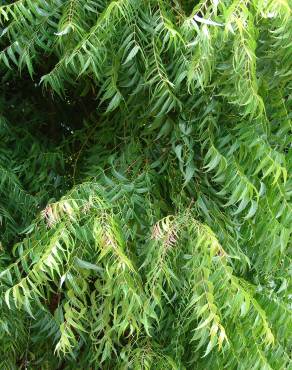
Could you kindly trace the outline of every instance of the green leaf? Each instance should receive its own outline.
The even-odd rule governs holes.
[[[134,58],[140,49],[140,46],[136,45],[135,45],[130,52],[127,57],[124,63],[122,64],[126,64]]]
[[[86,269],[95,271],[101,273],[103,272],[103,268],[95,264],[93,264],[89,262],[83,260],[77,257],[75,257],[75,262],[77,266],[83,269]]]

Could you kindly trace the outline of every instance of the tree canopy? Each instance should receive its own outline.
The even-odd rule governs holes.
[[[292,161],[291,138],[292,39],[291,2],[284,0],[19,0],[2,2],[0,12],[0,369],[178,369],[229,369],[290,370],[292,343],[291,287]]]

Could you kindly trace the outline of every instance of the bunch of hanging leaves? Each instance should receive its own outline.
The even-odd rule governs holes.
[[[292,39],[291,3],[287,0],[207,0],[203,1],[157,0],[3,0],[0,12],[0,369],[7,369],[225,369],[289,369],[291,365],[292,333],[291,289],[292,161],[291,139]]]

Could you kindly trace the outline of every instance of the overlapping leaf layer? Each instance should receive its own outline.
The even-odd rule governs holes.
[[[291,365],[291,282],[292,164],[291,139],[292,35],[291,4],[284,0],[212,0],[208,1],[150,0],[18,0],[14,2],[3,1],[0,7],[0,71],[1,77],[0,114],[0,369],[289,369]]]

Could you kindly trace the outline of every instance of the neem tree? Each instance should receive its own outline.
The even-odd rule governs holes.
[[[204,1],[154,0],[20,0],[0,6],[1,33],[0,142],[0,369],[288,369],[292,324],[289,269],[291,252],[292,193],[291,168],[291,98],[292,26],[290,4],[284,0],[208,0]]]

